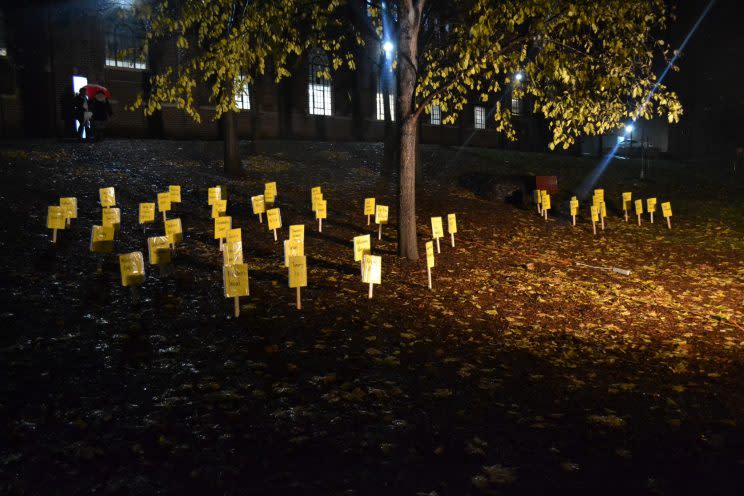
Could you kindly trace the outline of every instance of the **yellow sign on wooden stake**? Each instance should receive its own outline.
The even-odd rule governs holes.
[[[175,218],[166,220],[165,225],[165,232],[170,242],[172,248],[175,249],[176,243],[183,240],[182,224],[180,218]]]
[[[113,226],[102,226],[94,225],[91,230],[90,251],[96,253],[111,253],[113,250],[114,230]]]
[[[102,207],[106,208],[107,207],[112,207],[116,205],[115,195],[115,191],[113,187],[108,187],[104,188],[99,188],[99,196],[100,202]]]
[[[169,192],[162,192],[157,194],[158,211],[162,213],[164,223],[166,220],[166,212],[171,209],[171,196]]]
[[[61,206],[48,206],[47,224],[47,228],[53,230],[52,241],[54,243],[56,243],[57,237],[57,230],[62,230],[66,228],[66,220],[64,211]]]
[[[656,210],[657,200],[656,198],[648,198],[646,202],[646,207],[647,211],[650,215],[650,223],[654,224],[654,214]]]
[[[102,210],[102,225],[107,226],[113,226],[114,230],[118,232],[120,228],[121,219],[120,218],[120,208],[107,208]]]
[[[265,203],[272,206],[275,201],[277,194],[277,189],[276,182],[265,183],[264,197]]]
[[[280,229],[282,226],[280,210],[279,208],[273,208],[266,211],[267,217],[268,230],[273,230],[274,236],[274,240],[277,241],[277,229]]]
[[[139,223],[142,224],[153,223],[155,216],[155,203],[139,203]]]
[[[436,240],[437,248],[437,253],[440,253],[440,244],[439,239],[443,237],[443,232],[442,217],[431,217],[432,234],[432,238]]]
[[[592,205],[590,208],[591,217],[593,228],[593,232],[595,236],[597,234],[596,227],[596,223],[599,222],[599,209],[597,205]]]
[[[371,237],[368,233],[367,235],[363,235],[357,236],[353,238],[353,243],[354,261],[361,262],[365,253],[371,253]]]
[[[375,208],[375,221],[378,225],[378,240],[381,240],[382,225],[388,223],[388,210],[389,212],[388,206],[381,205],[377,204]]]
[[[634,203],[635,208],[635,212],[637,216],[638,224],[640,227],[641,223],[641,216],[643,213],[643,203],[641,199],[636,199]]]
[[[304,224],[298,225],[289,225],[289,239],[292,240],[300,239],[304,244]]]
[[[259,222],[262,223],[262,215],[265,211],[265,206],[264,195],[259,195],[251,197],[251,200],[253,213],[259,216]]]
[[[229,241],[224,244],[223,249],[223,265],[229,265],[240,264],[244,262],[243,258],[242,243],[241,241],[235,241],[231,242]]]
[[[364,213],[367,217],[367,224],[369,227],[370,223],[371,216],[375,214],[375,200],[374,196],[369,198],[365,198],[364,203]]]
[[[433,242],[429,241],[425,243],[426,255],[427,272],[428,280],[428,285],[429,289],[432,289],[431,270],[435,265],[434,252]]]
[[[232,227],[232,220],[230,216],[222,216],[214,219],[214,239],[222,240],[226,238],[228,232]]]
[[[238,317],[240,313],[240,305],[239,298],[242,296],[249,296],[249,289],[248,268],[247,264],[241,263],[228,265],[223,266],[223,277],[225,298],[234,298],[234,316]]]
[[[152,265],[164,265],[171,262],[170,242],[167,236],[148,237],[148,253],[149,263]]]
[[[319,232],[322,232],[322,221],[327,218],[327,200],[318,200],[316,204],[316,218],[318,221]]]
[[[227,243],[242,242],[242,230],[239,228],[232,228],[227,231],[226,240]]]
[[[663,217],[665,217],[667,221],[668,227],[671,231],[671,220],[672,212],[671,203],[669,202],[665,202],[661,204],[662,212]]]
[[[455,245],[455,240],[454,235],[458,232],[457,225],[456,214],[452,213],[447,215],[448,225],[448,232],[451,237],[451,244],[453,248]]]
[[[548,212],[551,208],[551,198],[549,194],[545,193],[542,199],[542,209],[545,220],[547,221],[548,217]]]
[[[625,221],[628,222],[628,212],[631,208],[632,194],[632,192],[623,192],[622,195],[622,200],[624,213]]]
[[[323,200],[323,195],[321,191],[320,192],[320,187],[314,187],[316,188],[312,188],[311,197],[311,207],[313,212],[315,212],[319,201]]]
[[[181,186],[179,185],[170,185],[168,191],[170,195],[170,199],[172,203],[180,203],[181,201]]]
[[[289,258],[296,256],[304,256],[304,240],[297,238],[293,239],[289,239],[284,241],[284,266],[289,268]]]
[[[76,197],[64,197],[60,199],[59,204],[62,209],[64,213],[66,225],[69,226],[70,220],[77,218],[77,201]]]
[[[369,285],[368,297],[371,299],[373,296],[373,284],[381,284],[381,257],[369,254],[365,254],[363,258],[362,271],[362,282]]]
[[[122,286],[127,287],[137,286],[143,284],[145,277],[145,269],[143,256],[142,252],[138,251],[125,254],[121,254],[119,257]]]
[[[576,224],[576,216],[578,215],[579,207],[579,203],[578,199],[574,196],[570,201],[569,206],[570,204],[570,214],[572,217],[572,225],[575,226]]]
[[[223,198],[222,193],[222,186],[216,186],[214,187],[208,188],[208,205],[214,205],[215,201],[219,200]]]
[[[296,305],[297,309],[301,309],[301,288],[307,286],[307,273],[306,256],[295,256],[289,258],[289,288],[296,288]]]

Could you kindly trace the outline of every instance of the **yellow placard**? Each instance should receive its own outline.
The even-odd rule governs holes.
[[[457,233],[458,232],[457,227],[456,214],[452,213],[447,215],[448,223],[448,233],[453,234]]]
[[[364,203],[364,215],[374,215],[375,213],[375,201],[376,201],[374,197],[370,197],[372,198],[365,198]]]
[[[443,238],[443,230],[442,217],[431,217],[432,232],[432,236],[434,239]]]
[[[570,202],[570,215],[574,216],[578,215],[579,203],[580,202],[576,199],[572,199]]]
[[[630,203],[632,200],[632,192],[623,192],[622,195],[623,206],[624,210],[628,210],[630,207]]]
[[[657,199],[655,198],[648,198],[646,201],[646,205],[647,211],[648,213],[652,213],[656,211]]]
[[[304,242],[304,229],[305,227],[303,223],[299,225],[289,225],[289,239],[292,240],[298,239]]]
[[[368,233],[367,235],[363,235],[354,237],[353,242],[354,260],[358,262],[362,260],[364,253],[371,253],[371,237]]]
[[[282,226],[280,210],[279,208],[273,208],[266,211],[267,219],[268,230],[280,229]]]
[[[59,199],[59,206],[62,207],[64,213],[65,219],[77,219],[77,199],[74,197],[64,197]]]
[[[321,194],[321,186],[311,187],[311,197],[318,195],[316,194]]]
[[[306,257],[304,256],[294,256],[289,258],[289,288],[306,287],[307,285],[307,272]]]
[[[386,224],[388,221],[388,206],[380,205],[376,205],[375,210],[375,223],[380,224]]]
[[[606,218],[607,217],[606,204],[605,202],[601,202],[600,205],[600,214],[602,218]]]
[[[165,232],[171,243],[173,245],[183,240],[182,224],[180,218],[175,218],[173,219],[167,219],[165,222]]]
[[[327,200],[322,199],[324,200],[318,200],[316,204],[316,219],[326,219],[327,217]]]
[[[231,216],[222,216],[214,219],[214,231],[215,229],[214,239],[221,239],[226,238],[228,231],[232,228],[231,221]]]
[[[277,195],[277,191],[276,182],[265,183],[264,196],[265,203],[270,204],[274,203]]]
[[[545,194],[542,200],[542,209],[545,210],[550,210],[551,208],[551,198],[549,194]]]
[[[643,213],[643,203],[641,199],[636,199],[634,203],[636,215],[639,215]]]
[[[121,222],[120,217],[120,208],[107,208],[102,210],[102,225],[107,226],[113,226],[115,230],[119,231],[118,230]]]
[[[249,296],[249,291],[248,268],[247,264],[241,263],[237,264],[227,265],[223,267],[224,292],[226,298],[245,296]]]
[[[170,240],[165,236],[159,236],[157,237],[152,237],[148,238],[148,253],[149,263],[152,265],[160,265],[170,263],[171,261]]]
[[[592,222],[598,222],[600,221],[599,216],[599,210],[597,206],[593,204],[590,208]]]
[[[304,256],[304,240],[295,238],[295,239],[284,240],[284,266],[289,268],[289,259],[294,256]]]
[[[181,186],[179,185],[169,185],[169,189],[168,191],[170,195],[171,202],[174,203],[180,203],[181,201]]]
[[[366,284],[381,284],[381,256],[366,254],[363,259],[362,272],[362,282]]]
[[[90,251],[97,253],[109,253],[113,251],[114,230],[113,226],[102,226],[94,225],[92,227],[90,245]]]
[[[604,202],[604,189],[595,189],[594,192],[594,196],[599,198],[601,202]]]
[[[100,202],[102,207],[112,207],[116,205],[115,195],[115,191],[113,187],[109,187],[105,188],[99,188],[99,196]]]
[[[435,266],[434,251],[433,241],[428,241],[425,245],[426,252],[427,266],[428,268],[432,268]]]
[[[320,192],[320,187],[312,188],[311,199],[312,211],[316,211],[318,202],[322,200],[323,200],[323,195],[321,191]]]
[[[142,224],[153,223],[155,218],[155,203],[139,203],[139,223]]]
[[[244,262],[243,258],[242,243],[241,241],[237,241],[231,242],[228,241],[223,247],[223,259],[224,265],[229,265],[240,264]]]
[[[661,204],[661,205],[663,217],[667,218],[672,216],[672,210],[670,202],[665,202]]]
[[[66,224],[66,220],[63,208],[60,206],[48,206],[47,225],[47,229],[65,229]]]
[[[265,212],[265,206],[264,195],[259,195],[251,197],[251,200],[253,213],[257,215]]]
[[[212,218],[214,219],[218,217],[222,216],[226,213],[227,209],[227,199],[216,199],[212,204]]]
[[[214,187],[208,188],[208,205],[213,205],[215,201],[219,200],[223,198],[222,193],[222,186],[216,186]]]
[[[226,241],[227,243],[242,242],[242,230],[239,228],[232,228],[227,231]]]
[[[168,212],[171,208],[171,197],[169,192],[162,192],[157,194],[157,198],[158,208],[159,212]]]
[[[533,190],[533,198],[534,202],[538,205],[540,205],[542,200],[542,191],[540,190]]]
[[[142,252],[137,251],[125,254],[121,254],[119,257],[122,286],[126,287],[144,284],[143,283],[145,278],[145,269],[143,256]]]

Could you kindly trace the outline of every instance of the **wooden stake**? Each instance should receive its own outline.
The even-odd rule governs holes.
[[[367,215],[367,224],[369,227],[371,220],[371,215]]]
[[[544,214],[544,218],[546,222],[548,219],[548,210],[546,209],[543,210]]]
[[[641,226],[641,214],[637,214],[638,222],[638,226]]]
[[[650,223],[653,224],[654,222],[654,212],[650,212]]]
[[[451,235],[451,243],[452,247],[455,247],[455,242],[454,233],[450,233]]]
[[[220,251],[223,251],[223,238],[220,238],[219,241],[219,247]]]
[[[56,243],[57,239],[57,229],[53,229],[53,232],[52,243]]]
[[[670,230],[672,229],[671,224],[671,219],[670,217],[666,217],[667,221],[668,227]]]
[[[574,215],[572,215],[572,225],[575,226],[576,224],[576,216]]]
[[[436,238],[437,250],[438,255],[440,252],[440,245],[439,238]]]
[[[382,224],[379,224],[378,231],[378,240],[381,240],[381,234],[382,228]]]
[[[629,220],[628,212],[626,208],[624,211],[625,221],[628,222]]]
[[[239,296],[235,296],[234,299],[234,315],[236,318],[239,317],[240,313],[240,309]]]
[[[296,289],[296,308],[299,310],[301,310],[301,288],[298,286]]]
[[[427,268],[428,282],[428,287],[431,291],[432,287],[431,270],[428,266]]]
[[[604,218],[603,216],[600,216],[601,220],[601,227],[603,231],[605,229],[605,225]]]
[[[593,219],[592,223],[593,227],[593,232],[595,236],[597,233],[596,227],[596,223]]]
[[[259,222],[262,223],[262,213],[259,212],[258,217],[259,215]]]
[[[322,218],[317,220],[319,221],[319,232],[322,232]]]
[[[163,217],[163,221],[165,225],[166,219],[166,211],[163,211],[162,213]]]
[[[278,240],[277,235],[277,231],[275,228],[273,231],[274,236],[274,240],[276,241]]]
[[[369,290],[368,295],[369,299],[372,299],[373,297],[373,283],[369,283]]]

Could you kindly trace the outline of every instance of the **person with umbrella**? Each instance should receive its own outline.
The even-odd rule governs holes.
[[[86,88],[82,87],[75,96],[73,102],[73,117],[76,122],[76,134],[79,140],[83,142],[85,129],[88,125],[88,121],[92,115],[89,111],[89,100],[88,100]]]
[[[96,141],[100,141],[103,139],[108,119],[112,116],[113,112],[109,100],[110,92],[104,87],[97,85],[87,85],[85,88],[90,92],[91,90],[95,91],[93,99],[90,104],[90,109],[92,113],[92,128],[91,132]]]

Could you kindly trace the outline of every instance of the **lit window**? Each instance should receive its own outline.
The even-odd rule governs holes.
[[[481,106],[474,106],[474,127],[477,129],[485,129],[485,108]]]
[[[385,116],[384,113],[384,93],[382,92],[381,83],[380,79],[378,77],[378,88],[376,96],[376,114],[377,120],[384,120]],[[395,121],[395,94],[393,88],[389,92],[389,108],[391,120]]]
[[[110,28],[106,34],[106,53],[105,62],[106,66],[143,70],[147,68],[145,61],[139,55],[139,50],[141,46],[141,39],[134,35],[134,30],[130,27],[124,24],[119,24]]]
[[[328,116],[332,115],[331,90],[331,81],[326,76],[330,71],[330,67],[327,56],[322,52],[316,51],[311,55],[309,67],[308,99],[309,105],[309,113],[312,115],[323,115]]]
[[[439,105],[433,105],[431,109],[430,122],[433,125],[440,125],[441,123],[441,110]]]
[[[244,82],[242,86],[242,90],[237,92],[235,96],[235,101],[238,108],[242,110],[250,110],[251,107],[250,102],[249,86],[247,82]]]
[[[521,113],[522,102],[520,98],[515,97],[511,97],[511,111],[512,115],[520,115]]]

